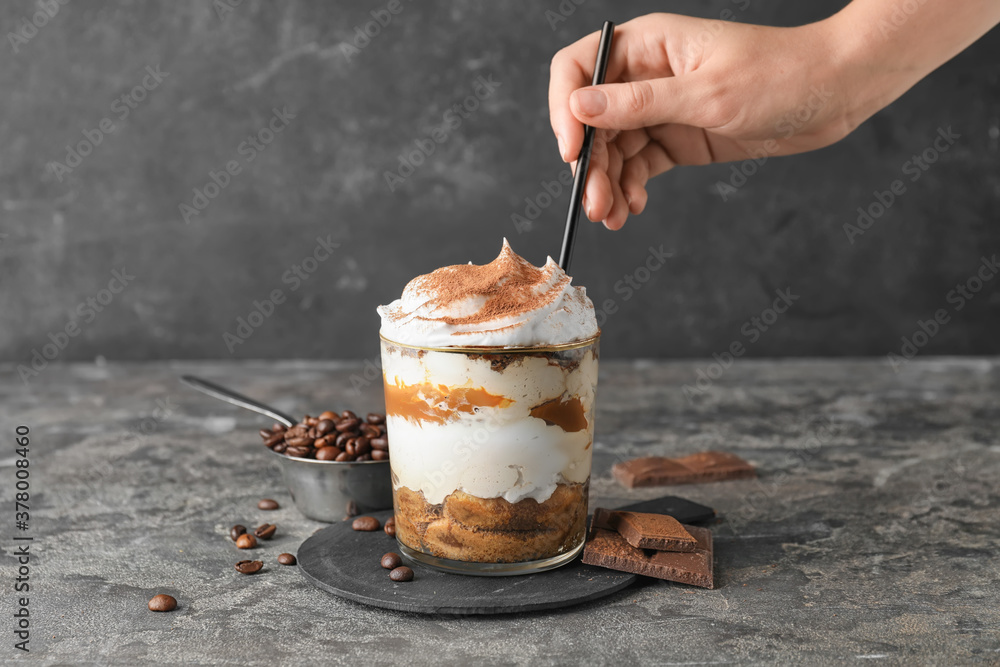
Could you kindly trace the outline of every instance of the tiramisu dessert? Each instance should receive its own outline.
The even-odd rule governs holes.
[[[500,256],[488,265],[452,265],[413,279],[394,303],[380,307],[387,426],[393,440],[392,470],[397,538],[405,555],[434,566],[475,574],[511,574],[550,569],[573,559],[585,539],[598,361],[598,329],[594,309],[583,288],[571,285],[571,280],[551,259],[539,269],[514,253],[505,240]]]

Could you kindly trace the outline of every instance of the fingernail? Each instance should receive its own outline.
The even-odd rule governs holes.
[[[592,218],[591,217],[590,207],[589,202],[586,196],[586,194],[583,199],[583,203],[586,215],[587,215],[588,219]]]
[[[577,100],[577,106],[582,113],[589,116],[596,116],[601,114],[606,110],[607,104],[607,99],[605,94],[599,90],[579,90],[574,93]]]
[[[627,203],[630,206],[633,200],[632,196],[628,194],[625,195]]]
[[[568,161],[566,156],[565,143],[561,136],[557,135],[556,138],[557,138],[558,148],[560,155],[564,162]]]

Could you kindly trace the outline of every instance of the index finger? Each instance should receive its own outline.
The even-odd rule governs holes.
[[[593,67],[600,36],[600,32],[594,32],[557,52],[553,58],[550,65],[549,100],[550,124],[559,144],[559,150],[562,158],[566,163],[577,159],[583,141],[584,125],[572,114],[569,104],[570,96],[574,90],[590,85],[593,77]]]

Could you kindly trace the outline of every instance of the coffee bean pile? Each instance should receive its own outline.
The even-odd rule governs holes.
[[[263,429],[259,431],[265,445],[277,453],[292,457],[340,462],[357,461],[383,461],[389,459],[389,448],[384,414],[369,413],[364,420],[349,409],[338,414],[327,410],[317,417],[306,415],[301,422],[290,428],[275,423],[271,430]]]

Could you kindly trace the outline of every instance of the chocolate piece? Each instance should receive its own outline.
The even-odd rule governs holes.
[[[598,528],[593,530],[585,546],[582,559],[583,563],[636,574],[713,589],[713,554],[712,535],[710,530],[693,526],[684,526],[698,542],[698,550],[688,553],[643,550],[632,546],[617,532]]]
[[[625,486],[629,488],[718,481],[756,477],[756,472],[753,466],[739,457],[725,452],[707,451],[680,458],[652,457],[639,458],[615,464],[612,469],[614,476]]]
[[[698,548],[698,541],[675,519],[667,515],[616,511],[597,508],[593,514],[592,529],[616,530],[631,546],[644,549],[679,552],[695,552]]]

